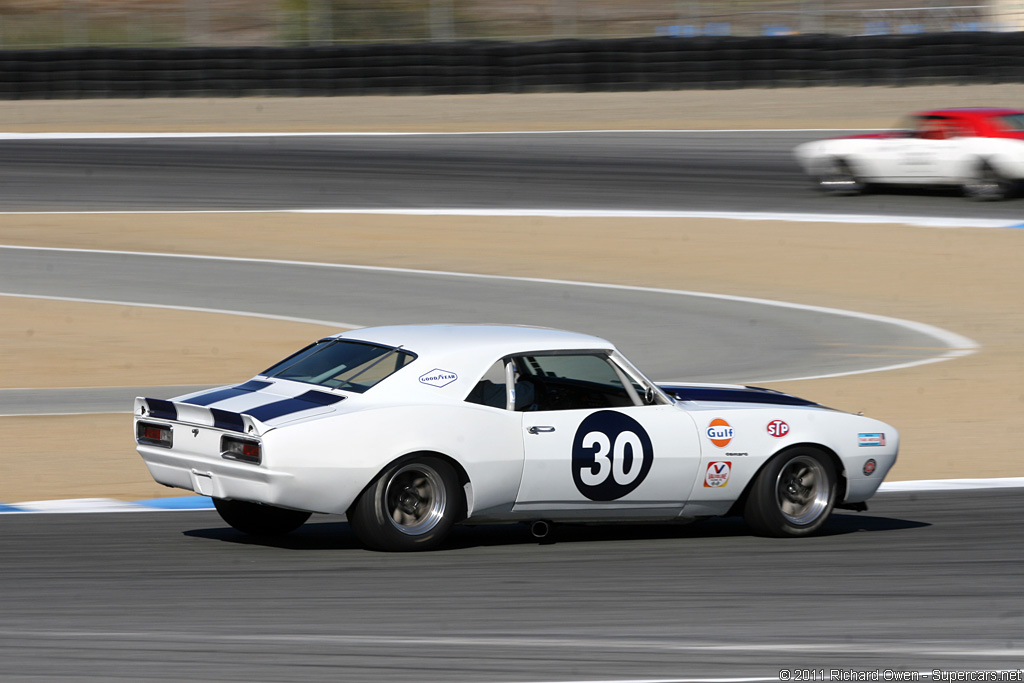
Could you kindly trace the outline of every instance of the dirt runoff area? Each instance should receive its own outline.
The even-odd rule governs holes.
[[[835,307],[929,323],[975,339],[982,349],[964,358],[902,370],[770,385],[847,411],[862,411],[898,426],[904,438],[900,459],[889,479],[1023,476],[1024,409],[1024,231],[736,220],[429,217],[365,215],[256,214],[0,215],[0,244],[134,250],[275,258],[581,280],[704,291]],[[884,127],[908,111],[936,106],[1007,105],[1024,103],[1024,87],[813,89],[662,93],[433,97],[44,102],[0,102],[0,120],[9,131],[454,130],[551,129]],[[326,330],[316,325],[128,306],[63,302],[0,296],[0,388],[226,383],[244,379]],[[129,415],[0,417],[0,502],[85,497],[111,497],[129,500],[183,494],[154,484],[135,452]],[[878,348],[879,366],[901,350]],[[540,253],[523,245],[544,242]],[[259,344],[238,344],[237,339],[259,339]],[[623,261],[644,266],[623,271]]]

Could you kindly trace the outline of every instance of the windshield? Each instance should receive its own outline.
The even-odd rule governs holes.
[[[401,349],[348,340],[323,339],[276,364],[260,374],[265,376],[302,382],[362,393],[414,360],[416,355]]]

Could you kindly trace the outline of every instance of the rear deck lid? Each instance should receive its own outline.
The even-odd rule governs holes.
[[[308,386],[297,382],[254,379],[243,384],[219,388],[186,395],[169,400],[146,398],[136,398],[135,415],[214,427],[246,433],[259,433],[292,421],[335,412],[337,405],[346,398],[342,393]]]

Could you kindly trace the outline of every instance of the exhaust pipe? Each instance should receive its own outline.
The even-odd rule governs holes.
[[[547,521],[541,520],[537,520],[532,523],[530,529],[533,536],[538,539],[544,539],[550,532],[551,526]]]

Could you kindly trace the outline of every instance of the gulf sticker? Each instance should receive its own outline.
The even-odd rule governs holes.
[[[728,461],[720,461],[716,462],[710,462],[707,469],[704,482],[704,487],[713,488],[720,488],[726,486],[728,482],[731,470],[731,463]]]
[[[709,424],[706,430],[706,435],[712,444],[720,448],[726,447],[731,441],[734,435],[734,431],[727,421],[721,418],[715,418]]]

